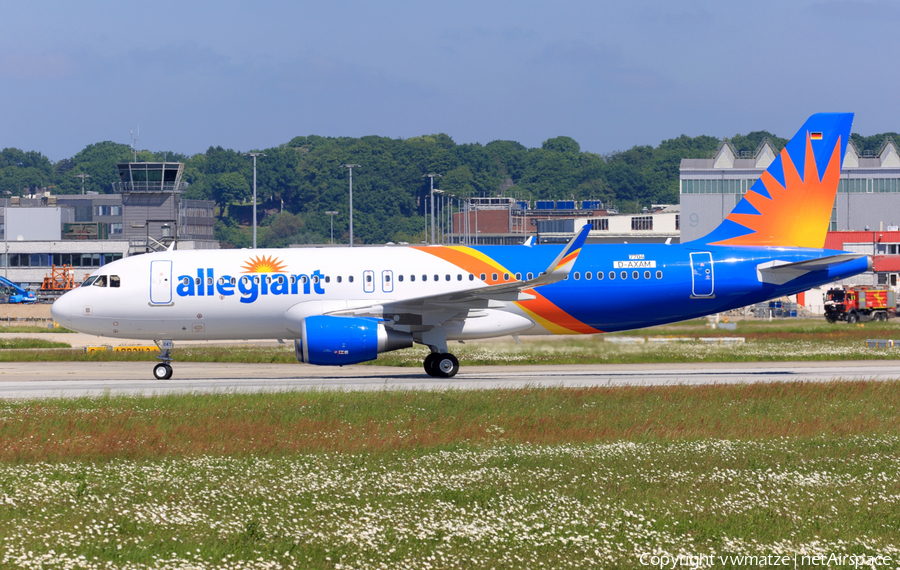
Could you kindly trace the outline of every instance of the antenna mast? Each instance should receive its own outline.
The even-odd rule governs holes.
[[[133,142],[132,146],[134,158],[134,162],[137,162],[136,153],[136,144],[139,139],[139,124],[138,127],[138,135],[136,138],[134,135],[134,131],[132,128],[131,133],[131,137]]]

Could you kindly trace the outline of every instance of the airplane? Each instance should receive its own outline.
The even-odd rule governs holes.
[[[292,339],[298,361],[316,365],[348,365],[377,359],[377,354],[421,344],[431,349],[422,366],[430,377],[450,378],[460,369],[458,359],[449,351],[448,342],[512,335],[589,334],[629,330],[705,316],[796,293],[872,269],[869,255],[823,249],[853,118],[851,112],[811,116],[720,225],[703,238],[680,244],[585,244],[591,225],[585,225],[567,245],[473,246],[434,246],[182,251],[174,250],[131,256],[100,267],[81,286],[59,297],[50,310],[57,323],[80,332],[118,338],[154,340],[161,350],[153,374],[156,379],[171,379],[174,342],[225,339]]]

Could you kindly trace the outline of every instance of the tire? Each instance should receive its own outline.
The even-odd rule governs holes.
[[[433,362],[433,368],[437,374],[438,377],[445,378],[450,378],[456,375],[459,369],[459,363],[457,358],[453,354],[445,353],[439,355]]]
[[[852,324],[857,322],[859,319],[857,314],[853,313],[847,315],[847,319],[848,324]]]
[[[836,320],[834,317],[826,315],[826,320],[829,324],[833,324],[837,321]]]
[[[170,379],[173,373],[173,368],[169,365],[164,363],[160,363],[155,366],[153,370],[153,374],[156,379],[161,380],[166,380]]]
[[[886,321],[887,317],[886,313],[882,312],[877,312],[875,315],[875,320],[878,321]]]
[[[430,353],[424,360],[423,367],[425,371],[429,376],[434,377],[438,377],[438,373],[436,368],[434,365],[435,361],[439,355],[436,353]]]

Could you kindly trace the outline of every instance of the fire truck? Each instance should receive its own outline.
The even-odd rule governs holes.
[[[857,287],[839,288],[831,289],[826,293],[824,307],[826,320],[830,323],[841,321],[852,323],[871,320],[884,321],[897,315],[894,291],[881,287],[855,286]]]

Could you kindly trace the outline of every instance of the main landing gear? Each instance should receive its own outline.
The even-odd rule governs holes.
[[[431,377],[444,378],[450,378],[456,375],[459,369],[459,363],[457,358],[453,355],[449,353],[444,353],[432,352],[424,359],[424,368],[426,373]]]
[[[172,340],[164,340],[160,341],[154,341],[161,351],[157,358],[162,361],[153,368],[153,375],[156,380],[167,380],[171,378],[173,373],[173,369],[169,362],[172,362],[171,352],[175,346]]]

